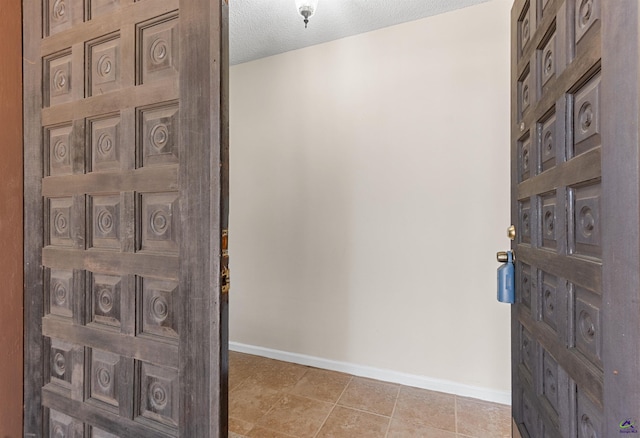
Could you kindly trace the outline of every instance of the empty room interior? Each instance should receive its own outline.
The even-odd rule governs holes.
[[[268,7],[244,0],[231,4],[230,45],[230,212],[229,241],[232,284],[230,295],[230,436],[382,436],[486,437],[511,436],[510,308],[496,301],[495,253],[508,245],[504,231],[509,224],[510,10],[512,1],[464,2],[433,2],[432,9],[406,12],[401,4],[378,2],[380,11],[360,0],[345,5],[329,0],[320,1],[306,28],[292,1],[277,23]]]

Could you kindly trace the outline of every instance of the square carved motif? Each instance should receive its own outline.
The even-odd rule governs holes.
[[[151,251],[177,253],[178,249],[179,213],[178,194],[171,191],[171,193],[140,194],[141,223],[140,250]]]
[[[574,156],[582,153],[600,144],[600,102],[599,95],[600,85],[599,76],[584,87],[575,95],[574,110],[574,139],[575,149]]]
[[[600,258],[602,253],[601,246],[601,213],[600,209],[601,183],[570,189],[570,198],[572,201],[570,218],[572,223],[570,229],[571,233],[570,246],[571,253]]]
[[[80,422],[75,420],[71,417],[51,409],[49,412],[49,437],[56,438],[75,438],[83,436],[83,424]]]
[[[519,181],[523,181],[529,179],[532,175],[532,169],[535,164],[535,160],[533,155],[531,138],[528,134],[524,139],[518,142],[518,167]]]
[[[53,176],[68,175],[72,174],[72,135],[73,129],[71,124],[49,128],[45,128],[45,135],[46,159],[48,170],[46,175]]]
[[[72,237],[73,221],[72,214],[73,198],[69,197],[65,198],[53,198],[49,200],[49,243],[53,246],[60,246],[71,247],[74,243]]]
[[[121,323],[121,306],[122,284],[121,277],[116,276],[93,274],[91,278],[90,298],[91,320],[94,323],[114,327],[120,327]]]
[[[179,151],[179,144],[178,135],[179,129],[178,106],[177,102],[165,106],[152,108],[140,109],[138,115],[138,146],[140,150],[139,165],[141,167],[178,163]]]
[[[120,120],[120,116],[114,116],[95,120],[89,121],[90,126],[89,130],[90,134],[91,156],[91,171],[114,170],[120,170],[121,165],[120,158],[121,153]]]
[[[120,358],[118,355],[104,351],[92,349],[90,353],[90,398],[94,399],[115,407],[119,406],[118,397],[118,392],[119,386],[118,377]]]
[[[147,83],[151,81],[174,77],[177,77],[178,71],[178,18],[173,14],[138,26],[138,83]]]
[[[49,314],[69,318],[73,317],[73,304],[74,300],[73,285],[73,271],[69,270],[51,269],[48,276]]]
[[[600,18],[600,0],[575,0],[575,21],[576,43],[580,42],[589,30]]]
[[[90,69],[87,76],[89,84],[87,88],[91,96],[101,95],[120,88],[121,63],[120,56],[120,40],[118,35],[112,35],[95,42],[88,43],[88,53],[89,59],[87,63]]]
[[[540,196],[540,202],[541,208],[539,220],[540,222],[540,227],[542,238],[542,246],[549,249],[555,250],[557,247],[557,232],[559,225],[557,213],[557,196],[555,192]]]
[[[546,85],[549,80],[555,75],[556,69],[556,38],[554,34],[547,43],[543,49],[541,54],[541,58],[542,86]]]
[[[556,117],[554,113],[553,115],[543,122],[539,124],[541,128],[540,160],[543,172],[552,168],[556,165]]]
[[[178,286],[175,282],[150,279],[141,279],[141,296],[139,300],[141,306],[139,319],[140,317],[141,321],[137,326],[142,327],[142,334],[149,334],[166,338],[178,339],[175,305]]]
[[[121,221],[120,212],[120,195],[109,195],[107,196],[95,196],[91,197],[91,208],[90,212],[91,216],[91,246],[96,248],[120,250],[120,225]]]
[[[44,19],[45,27],[45,35],[49,36],[61,31],[65,30],[71,27],[72,23],[73,6],[74,0],[45,0],[45,11],[46,11]]]
[[[140,392],[138,399],[137,411],[139,416],[146,420],[163,424],[172,427],[176,427],[178,422],[178,374],[173,370],[164,368],[142,362],[138,362],[138,376],[139,382],[137,386]]]
[[[542,384],[544,396],[555,410],[557,414],[560,412],[559,407],[559,367],[555,359],[545,350],[543,352],[543,365],[542,369],[543,373],[542,379],[543,385]]]
[[[531,244],[532,230],[532,224],[533,226],[532,218],[531,203],[529,199],[525,200],[519,202],[519,227],[516,228],[520,230],[520,239],[521,243]]]
[[[576,287],[577,294],[575,298],[574,313],[575,347],[582,353],[593,363],[602,369],[602,337],[600,303],[597,303],[598,299],[595,298],[595,295],[584,289]]]
[[[73,350],[74,348],[72,344],[54,339],[52,339],[49,355],[49,367],[51,383],[67,388],[71,387],[73,367]]]
[[[53,57],[45,59],[45,82],[47,89],[44,94],[45,106],[53,106],[67,102],[72,101],[72,64],[70,51],[66,51]]]
[[[560,307],[560,302],[557,277],[554,276],[545,272],[542,272],[542,280],[541,284],[542,288],[541,293],[542,320],[555,330],[558,328],[558,315]]]

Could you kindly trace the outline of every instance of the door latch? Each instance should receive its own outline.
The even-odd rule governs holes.
[[[224,294],[228,294],[230,289],[230,273],[229,268],[225,266],[222,270],[221,277],[221,293]]]

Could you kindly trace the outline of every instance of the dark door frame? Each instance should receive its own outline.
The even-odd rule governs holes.
[[[0,243],[2,247],[0,254],[0,275],[2,279],[2,288],[0,294],[0,367],[0,394],[7,395],[0,398],[0,436],[14,438],[22,435],[23,327],[23,269],[22,265],[23,253],[23,225],[22,206],[23,202],[22,117],[22,69],[21,0],[4,0],[0,17],[0,94],[0,120],[2,120],[2,159],[0,163],[0,174],[2,178],[0,186],[0,224]]]

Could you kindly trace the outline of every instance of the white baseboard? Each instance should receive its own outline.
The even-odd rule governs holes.
[[[424,376],[416,375],[333,360],[301,354],[288,352],[233,342],[229,342],[230,350],[313,367],[346,373],[358,376],[415,387],[493,402],[507,405],[511,405],[511,393],[507,391],[501,391],[467,385],[455,382],[431,378]]]

